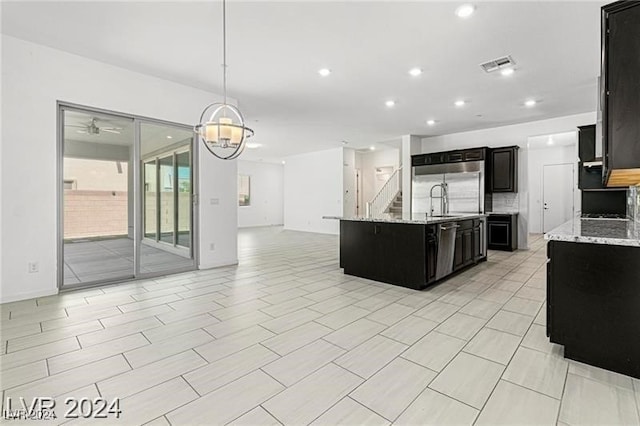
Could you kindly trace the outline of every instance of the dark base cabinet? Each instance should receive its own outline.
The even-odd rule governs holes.
[[[357,221],[340,220],[340,265],[347,274],[419,290],[436,282],[436,272],[439,246],[438,225],[430,224]],[[460,226],[457,230],[454,252],[453,274],[486,259],[486,250],[483,246],[482,233],[483,220],[478,219],[457,221]]]
[[[488,248],[494,250],[512,251],[517,250],[518,246],[517,229],[517,214],[490,214],[487,219]]]
[[[563,345],[565,357],[640,379],[640,267],[640,247],[622,246],[554,241],[550,241],[548,245],[547,284],[547,333],[551,342]]]

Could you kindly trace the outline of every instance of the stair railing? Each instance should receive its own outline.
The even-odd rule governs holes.
[[[395,170],[376,195],[370,202],[367,202],[366,207],[365,214],[367,218],[376,217],[381,217],[389,208],[401,191],[401,185],[402,177],[401,173],[402,167]]]

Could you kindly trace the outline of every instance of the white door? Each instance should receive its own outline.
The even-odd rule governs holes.
[[[547,232],[566,222],[572,218],[574,209],[574,165],[570,163],[562,164],[544,165],[543,168],[543,232]]]

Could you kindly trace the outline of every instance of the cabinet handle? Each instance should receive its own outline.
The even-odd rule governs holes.
[[[452,225],[448,227],[446,226],[441,226],[441,230],[448,230],[458,228],[461,226],[459,225]]]

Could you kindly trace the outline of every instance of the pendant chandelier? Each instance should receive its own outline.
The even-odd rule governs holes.
[[[254,135],[253,130],[245,126],[243,115],[236,106],[227,103],[227,91],[226,82],[227,78],[226,47],[226,0],[222,1],[223,18],[222,22],[223,36],[223,103],[213,103],[207,106],[202,112],[199,123],[194,127],[194,131],[198,134],[209,151],[216,157],[225,160],[231,160],[236,158],[244,151],[246,139]]]

